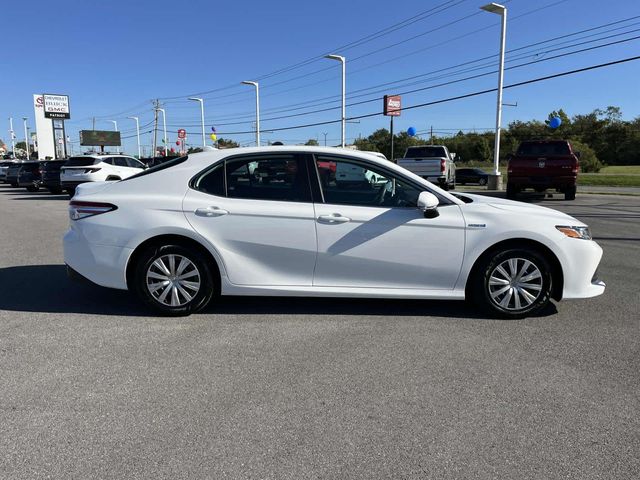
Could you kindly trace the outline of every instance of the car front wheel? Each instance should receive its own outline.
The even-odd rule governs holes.
[[[470,293],[475,303],[491,314],[505,318],[522,318],[526,316],[535,314],[545,308],[550,301],[552,285],[551,267],[545,257],[534,250],[526,249],[510,249],[488,257],[480,264],[472,281]]]
[[[206,258],[196,250],[186,248],[180,245],[157,245],[149,248],[141,254],[137,261],[134,277],[134,289],[139,298],[148,306],[160,314],[172,316],[183,316],[203,309],[210,301],[214,292],[214,280]]]

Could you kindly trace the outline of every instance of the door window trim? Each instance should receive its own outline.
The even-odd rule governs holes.
[[[224,198],[243,200],[276,202],[305,203],[314,204],[314,197],[312,189],[308,162],[309,160],[304,153],[292,151],[291,152],[283,151],[272,152],[245,154],[238,154],[225,157],[207,167],[192,177],[188,185],[191,189],[213,196],[216,196],[199,189],[196,185],[200,179],[211,172],[222,164],[223,170],[223,184]],[[227,162],[247,159],[249,163],[251,158],[261,159],[270,158],[282,158],[282,156],[292,156],[299,166],[303,166],[306,173],[305,177],[308,194],[310,200],[306,201],[261,199],[253,198],[229,197],[228,193],[227,176]]]
[[[317,183],[320,189],[321,199],[323,204],[328,204],[325,200],[319,173],[317,168],[318,156],[323,157],[335,158],[336,162],[342,160],[367,168],[372,167],[393,178],[398,179],[422,192],[426,191],[435,195],[439,201],[439,207],[456,204],[438,193],[399,173],[382,165],[372,163],[365,159],[330,153],[317,153],[313,152],[311,160],[313,163]],[[376,208],[387,209],[392,208],[413,209],[418,208],[413,206],[401,207],[389,207],[374,205],[359,205],[348,203],[350,204],[335,204],[338,205],[347,205],[355,207]],[[306,169],[311,172],[310,168]]]

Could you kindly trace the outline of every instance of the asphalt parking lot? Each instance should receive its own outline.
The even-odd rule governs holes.
[[[489,320],[460,302],[397,301],[329,299],[228,298],[202,314],[179,318],[151,318],[128,293],[68,282],[62,262],[61,237],[67,226],[67,198],[0,186],[0,478],[104,478],[400,479],[462,478],[617,479],[640,478],[640,292],[640,196],[581,195],[573,202],[533,195],[525,199],[562,210],[588,223],[605,253],[599,274],[608,286],[603,297],[556,304],[540,317],[514,321]]]

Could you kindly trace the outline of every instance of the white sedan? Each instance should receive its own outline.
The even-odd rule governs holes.
[[[362,152],[332,148],[283,146],[210,151],[175,159],[122,181],[81,184],[70,204],[70,228],[64,238],[64,255],[71,274],[82,276],[102,286],[134,291],[144,303],[163,314],[185,315],[202,309],[219,295],[362,297],[429,299],[469,299],[492,315],[515,318],[537,313],[553,300],[594,297],[603,293],[606,285],[595,274],[603,252],[584,223],[557,211],[528,204],[468,194],[455,196],[390,162]],[[351,166],[367,171],[360,182],[336,182],[336,174]],[[378,179],[375,183],[368,181],[369,172]]]

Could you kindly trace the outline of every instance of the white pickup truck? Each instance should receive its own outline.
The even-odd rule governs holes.
[[[423,145],[419,146],[408,147],[403,158],[397,159],[396,163],[417,175],[439,185],[443,189],[447,190],[455,188],[455,167],[454,158],[455,154],[450,153],[445,145]]]

